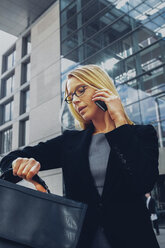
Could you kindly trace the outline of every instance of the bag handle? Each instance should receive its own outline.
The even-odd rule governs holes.
[[[21,178],[13,175],[13,169],[11,168],[7,170],[1,174],[0,179],[2,179],[13,183],[17,183],[23,179]],[[42,179],[37,174],[33,176],[32,180],[33,180],[39,184],[49,193],[51,193],[47,185],[43,179]]]

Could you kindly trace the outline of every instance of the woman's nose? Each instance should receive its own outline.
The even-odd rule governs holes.
[[[75,103],[80,101],[79,97],[78,97],[75,95],[73,95],[73,100],[72,101],[75,105]]]

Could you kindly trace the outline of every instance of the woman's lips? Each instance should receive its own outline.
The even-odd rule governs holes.
[[[79,111],[80,114],[86,107],[87,106],[83,106],[85,107],[79,108],[78,112]]]

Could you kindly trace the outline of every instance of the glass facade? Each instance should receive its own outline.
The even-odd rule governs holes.
[[[61,29],[61,68],[62,98],[63,100],[64,86],[68,72],[79,65],[94,64],[98,65],[105,69],[112,78],[129,117],[136,124],[152,124],[157,131],[158,135],[160,148],[165,147],[165,2],[160,0],[122,0],[118,1],[114,0],[89,0],[78,0],[70,1],[66,0],[61,2],[61,13],[60,17]],[[70,127],[74,127],[73,119],[69,112],[68,107],[63,103],[63,112],[62,121],[64,129]],[[158,192],[157,187],[157,200],[164,199]],[[165,201],[164,200],[163,210],[165,213]]]
[[[158,132],[160,147],[165,146],[164,116],[165,104],[164,102],[165,88],[165,4],[158,0],[144,1],[140,0],[120,1],[96,1],[77,0],[75,1],[62,1],[61,8],[61,52],[62,94],[63,96],[66,75],[70,70],[79,65],[92,64],[96,64],[104,68],[113,79],[122,101],[131,120],[138,124],[152,124]],[[70,120],[73,118],[69,116],[67,108],[65,112],[66,119]]]

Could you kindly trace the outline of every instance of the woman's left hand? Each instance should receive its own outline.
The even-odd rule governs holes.
[[[111,118],[114,122],[120,121],[123,120],[127,121],[126,120],[125,115],[123,109],[121,101],[119,97],[119,96],[114,95],[109,89],[98,89],[100,90],[96,90],[94,95],[93,96],[92,100],[95,101],[99,100],[104,101],[106,105]]]

